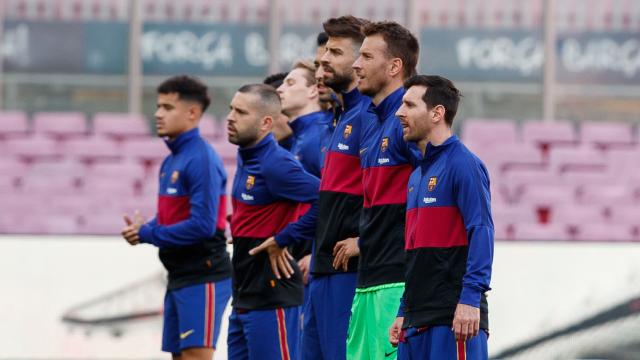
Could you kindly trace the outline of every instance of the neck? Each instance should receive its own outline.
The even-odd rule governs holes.
[[[403,86],[402,80],[397,78],[393,78],[387,85],[383,87],[383,89],[373,96],[372,101],[375,106],[377,106],[388,96],[399,88]]]
[[[255,140],[243,146],[240,147],[242,148],[250,148],[255,146],[261,142],[269,133],[270,132],[266,132],[261,134],[255,139]]]
[[[354,78],[349,85],[345,91],[346,93],[350,92],[356,88],[358,83],[357,79],[354,74]]]
[[[299,109],[290,112],[289,117],[291,119],[290,122],[294,122],[298,118],[305,115],[315,112],[321,111],[321,108],[316,98],[316,100],[312,101],[305,106]]]
[[[419,142],[418,141],[418,146],[424,155],[427,143],[431,143],[434,146],[439,146],[443,144],[446,140],[452,136],[452,132],[450,126],[444,125],[432,129],[428,136]],[[423,144],[420,143],[423,142]]]
[[[171,136],[167,136],[167,139],[171,142],[181,135],[192,130],[198,126],[197,122],[196,124],[189,125],[188,127],[181,132],[175,135]]]

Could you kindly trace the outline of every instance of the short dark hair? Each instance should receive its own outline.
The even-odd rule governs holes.
[[[461,93],[449,79],[435,75],[414,75],[405,81],[404,84],[405,89],[408,89],[413,86],[423,86],[427,88],[422,98],[428,108],[432,108],[438,105],[442,105],[445,109],[445,121],[450,127],[457,112],[458,105],[461,97]]]
[[[281,111],[281,102],[280,97],[275,88],[269,85],[263,84],[247,84],[238,89],[238,93],[248,93],[256,95],[260,100],[261,103],[259,107],[262,114],[270,116],[275,119],[278,117]]]
[[[355,17],[350,15],[329,19],[323,23],[324,30],[329,37],[349,38],[359,45],[363,42],[365,36],[361,31],[361,27],[370,22],[364,19]]]
[[[407,29],[398,23],[391,21],[383,21],[379,22],[373,22],[363,25],[361,31],[367,37],[381,34],[387,46],[387,56],[394,58],[401,58],[403,65],[403,78],[406,79],[416,74],[416,69],[419,53],[419,43],[416,37]]]
[[[318,47],[323,46],[328,42],[329,37],[326,32],[319,32],[317,36],[317,45]]]
[[[263,84],[265,84],[271,86],[276,89],[281,85],[288,74],[287,72],[280,72],[282,73],[278,73],[272,74],[268,76],[263,80]]]
[[[189,101],[193,101],[200,104],[203,112],[207,109],[211,101],[208,92],[207,86],[197,78],[186,75],[179,75],[167,79],[160,84],[157,88],[157,94],[165,94],[176,93],[179,95],[179,99]]]

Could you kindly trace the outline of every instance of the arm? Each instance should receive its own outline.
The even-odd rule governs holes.
[[[490,198],[488,174],[482,163],[469,157],[454,169],[454,198],[463,218],[469,246],[466,270],[462,280],[462,289],[459,301],[454,314],[452,329],[455,333],[456,339],[464,341],[478,334],[480,323],[480,304],[482,294],[489,290],[493,252],[493,224],[490,211]]]
[[[285,247],[298,242],[312,241],[315,235],[317,219],[319,211],[318,202],[318,198],[320,182],[318,178],[310,174],[303,169],[301,164],[292,159],[287,159],[283,162],[278,164],[268,169],[265,175],[267,182],[267,186],[274,195],[292,201],[297,202],[312,203],[311,208],[301,217],[295,222],[291,223],[284,228],[280,233],[275,236],[276,243],[281,247]]]
[[[176,246],[183,246],[197,243],[214,235],[219,205],[220,189],[222,180],[216,171],[214,163],[206,156],[195,157],[187,166],[186,175],[189,186],[190,200],[190,213],[189,218],[171,225],[159,225],[153,220],[144,225],[140,229],[140,236],[141,242],[152,244],[159,247]]]

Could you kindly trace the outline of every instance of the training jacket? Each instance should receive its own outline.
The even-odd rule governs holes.
[[[229,256],[226,250],[225,226],[226,206],[225,192],[226,174],[220,159],[211,146],[200,136],[198,127],[178,136],[172,141],[165,141],[172,153],[163,160],[160,170],[157,216],[139,229],[140,242],[152,244],[158,247],[160,260],[168,272],[168,290],[202,283],[218,281],[229,277],[231,272]]]
[[[359,237],[359,221],[363,205],[362,175],[359,156],[362,125],[362,112],[367,110],[371,99],[363,95],[356,89],[343,94],[343,108],[338,110],[339,118],[324,151],[324,162],[320,187],[319,204],[319,214],[312,263],[312,275],[328,275],[344,272],[333,268],[333,250],[337,242],[352,237]],[[348,273],[357,271],[358,257],[353,257],[348,264]]]
[[[425,158],[411,176],[408,186],[408,196],[405,244],[407,254],[406,285],[399,316],[405,316],[403,328],[442,325],[451,326],[457,303],[480,307],[480,328],[488,330],[488,308],[485,292],[489,290],[493,253],[494,230],[490,206],[489,175],[483,163],[460,142],[455,134],[439,146],[427,145]]]
[[[360,255],[357,286],[363,288],[392,283],[404,282],[404,266],[405,262],[404,241],[407,181],[420,154],[418,148],[403,141],[402,127],[395,114],[402,102],[402,98],[405,92],[404,88],[400,88],[387,96],[378,106],[371,105],[364,124],[364,130],[361,144],[360,157],[362,169],[362,186],[364,190],[364,203],[360,225],[360,237],[359,241]]]
[[[304,221],[309,217],[317,217],[317,204],[301,217],[299,213],[299,204],[317,202],[319,183],[318,179],[304,170],[301,164],[287,151],[278,145],[270,133],[255,146],[248,148],[240,148],[238,152],[238,165],[233,185],[232,196],[233,213],[231,220],[231,232],[234,244],[233,269],[233,307],[241,309],[268,309],[301,305],[303,298],[303,287],[301,273],[295,261],[289,261],[295,272],[290,279],[277,280],[271,269],[266,251],[251,257],[248,252],[268,238],[277,234],[287,233],[277,243],[283,247],[294,244],[297,239],[294,220]]]
[[[322,156],[321,149],[323,145],[324,139],[330,135],[328,122],[326,112],[319,111],[303,115],[290,122],[289,125],[293,132],[292,138],[293,140],[290,151],[294,156],[302,165],[306,171],[319,178],[320,177]],[[312,252],[312,241],[305,241],[292,246],[290,249],[291,255],[298,260]],[[301,204],[300,211],[303,214],[308,208],[309,204]]]

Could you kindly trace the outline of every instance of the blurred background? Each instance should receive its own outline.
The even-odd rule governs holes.
[[[446,76],[454,81],[464,94],[453,128],[490,168],[496,246],[491,311],[490,353],[497,358],[566,359],[640,359],[640,157],[640,0],[416,0],[388,1],[232,0],[0,0],[0,287],[0,359],[167,358],[159,352],[164,278],[153,248],[130,248],[117,235],[123,225],[121,215],[139,209],[149,219],[155,212],[158,166],[169,150],[154,134],[155,88],[164,78],[181,73],[196,75],[208,84],[213,102],[201,125],[201,131],[222,157],[231,182],[235,169],[235,147],[227,144],[224,121],[230,99],[238,87],[286,69],[297,59],[313,57],[322,21],[349,13],[366,19],[399,21],[420,37],[421,49],[419,72]],[[216,359],[226,359],[223,330]]]

